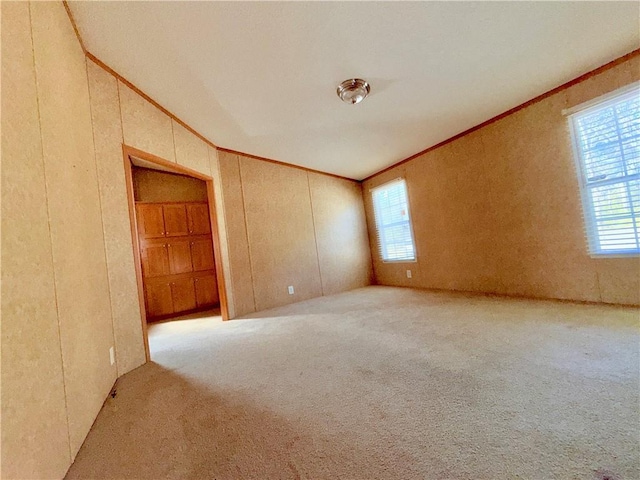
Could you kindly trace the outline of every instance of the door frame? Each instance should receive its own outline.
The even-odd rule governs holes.
[[[146,312],[141,261],[140,244],[138,233],[135,205],[132,165],[132,157],[136,157],[147,162],[154,164],[169,172],[189,176],[204,181],[207,189],[207,203],[208,203],[214,254],[215,265],[221,314],[223,321],[229,319],[225,280],[223,270],[214,193],[213,179],[212,177],[130,146],[123,143],[122,146],[129,215],[137,285],[146,360],[150,361],[147,318]]]

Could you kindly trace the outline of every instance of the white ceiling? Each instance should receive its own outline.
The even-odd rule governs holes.
[[[218,146],[359,179],[469,128],[637,48],[640,43],[639,2],[597,2],[201,2],[70,2],[71,9],[88,50]],[[356,106],[341,103],[334,91],[342,79],[361,77],[371,82],[371,96]]]

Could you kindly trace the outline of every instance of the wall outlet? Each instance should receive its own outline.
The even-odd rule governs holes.
[[[111,365],[114,365],[115,361],[115,353],[113,345],[109,350],[110,362]]]
[[[412,278],[412,271],[410,270],[406,270],[407,279],[408,278]]]
[[[288,292],[291,296],[292,295],[294,294],[294,287],[292,286],[288,286]]]

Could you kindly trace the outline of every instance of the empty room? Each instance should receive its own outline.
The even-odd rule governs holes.
[[[615,480],[640,479],[640,5],[637,1],[549,2],[269,2],[1,1],[1,479],[566,479]]]

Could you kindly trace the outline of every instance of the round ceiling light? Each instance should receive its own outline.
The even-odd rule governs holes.
[[[345,102],[345,103],[354,104],[360,103],[370,92],[370,86],[365,80],[359,79],[349,79],[342,82],[337,89],[337,93],[341,100]]]

